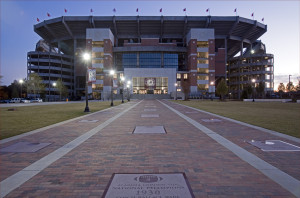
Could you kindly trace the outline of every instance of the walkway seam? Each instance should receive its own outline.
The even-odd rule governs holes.
[[[90,116],[98,113],[101,112],[109,110],[112,108],[118,107],[116,106],[113,107],[110,107],[99,111],[78,117],[77,117],[70,119],[57,123],[47,126],[31,131],[18,135],[8,138],[1,140],[0,141],[0,145],[11,141],[19,139],[23,137],[24,137],[37,133],[50,129],[55,127],[60,126],[67,123]],[[127,104],[129,103],[124,103]],[[122,103],[121,105],[123,105]]]
[[[291,136],[275,131],[264,128],[257,126],[246,123],[241,121],[235,120],[231,118],[226,117],[209,112],[192,107],[185,105],[177,103],[173,103],[179,105],[189,108],[190,108],[197,111],[221,118],[225,120],[227,120],[245,126],[259,130],[263,132],[264,132],[280,137],[290,140],[295,142],[300,143],[300,139],[295,137]]]
[[[241,159],[249,164],[258,170],[272,180],[297,197],[300,197],[300,181],[291,176],[261,159],[255,155],[251,153],[237,145],[220,135],[211,130],[185,115],[174,109],[163,102],[159,101],[162,104],[174,112],[204,133],[217,142],[232,152]]]
[[[123,111],[94,128],[61,147],[40,159],[28,166],[22,170],[7,178],[0,183],[1,187],[0,197],[2,198],[36,175],[53,163],[65,155],[78,146],[97,133],[121,116],[125,113],[133,108],[137,105],[143,101],[140,101],[127,109]]]

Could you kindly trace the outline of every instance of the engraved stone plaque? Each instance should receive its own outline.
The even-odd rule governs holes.
[[[247,142],[249,143],[256,147],[261,149],[263,151],[300,151],[300,147],[294,145],[280,140],[272,140],[260,141],[256,141],[252,140]]]
[[[159,117],[159,114],[141,114],[141,117],[144,118],[150,118]]]
[[[194,198],[193,192],[192,192],[184,173],[171,173],[169,174],[113,174],[112,178],[107,188],[102,197],[103,198],[121,198],[125,197],[132,198]]]
[[[52,143],[43,143],[33,142],[35,143],[27,142],[18,142],[16,143],[11,145],[7,147],[0,149],[1,152],[6,152],[23,153],[31,153],[36,152],[41,149],[51,144]]]
[[[133,133],[136,134],[136,133],[141,134],[152,133],[157,134],[158,132],[158,134],[162,133],[166,133],[164,127],[162,126],[136,126],[136,127]]]

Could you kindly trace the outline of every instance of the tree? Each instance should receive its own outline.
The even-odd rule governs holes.
[[[281,83],[278,85],[278,89],[277,89],[280,95],[280,98],[282,98],[283,91],[284,93],[285,91],[285,87],[283,83]]]
[[[64,97],[67,97],[68,95],[68,89],[64,84],[61,79],[60,79],[56,81],[56,87],[60,95],[60,101],[62,96]]]
[[[300,77],[296,78],[298,79],[298,85],[295,87],[296,91],[300,91]]]
[[[26,81],[27,93],[31,93],[34,95],[35,99],[37,95],[42,94],[45,90],[45,84],[42,83],[42,78],[36,73],[31,73],[29,76],[28,80]]]
[[[188,80],[183,80],[182,79],[181,84],[183,90],[184,96],[184,100],[188,100],[188,96],[190,92],[190,86]]]
[[[258,86],[256,88],[256,92],[261,95],[262,95],[262,98],[264,98],[264,92],[265,86],[263,82],[260,82]]]
[[[228,87],[225,80],[224,79],[220,79],[222,80],[218,83],[216,90],[216,92],[219,96],[220,94],[220,100],[224,100],[224,94],[225,96],[228,92]]]
[[[286,91],[291,92],[291,91],[295,91],[295,86],[294,88],[293,82],[288,82],[290,83],[287,83],[286,87]]]

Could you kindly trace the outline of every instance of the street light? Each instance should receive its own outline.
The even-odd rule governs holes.
[[[113,103],[113,77],[115,73],[115,71],[114,70],[110,70],[109,74],[111,75],[111,106],[115,105]]]
[[[256,101],[254,99],[254,94],[255,88],[254,90],[256,79],[253,79],[251,80],[253,84],[253,92],[252,90],[253,94],[252,92],[253,100],[252,102]]]
[[[20,78],[19,82],[21,85],[21,99],[22,97],[22,85],[24,81],[21,79]]]
[[[56,82],[53,82],[52,86],[53,85],[53,87],[56,87],[57,84]],[[54,97],[54,102],[56,99],[55,99],[55,94],[54,94],[53,98]],[[54,92],[54,93],[56,93]]]
[[[251,54],[254,54],[255,51],[253,50],[251,50]]]
[[[178,84],[177,83],[173,84],[175,85],[175,100],[177,100],[177,88]]]
[[[88,69],[87,64],[91,57],[89,53],[88,54],[87,52],[83,54],[83,58],[85,62],[86,70],[86,81],[85,92],[86,106],[84,112],[90,112],[88,105]]]
[[[127,81],[127,100],[130,101],[130,96],[129,89],[131,82],[132,81]]]
[[[124,93],[123,95],[124,91],[124,84],[125,78],[123,77],[121,77],[122,87],[122,103],[124,103],[124,95],[123,97]]]

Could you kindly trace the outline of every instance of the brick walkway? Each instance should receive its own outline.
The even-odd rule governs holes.
[[[216,124],[204,122],[200,119],[210,119],[214,117],[168,101],[144,100],[127,103],[86,117],[85,120],[98,120],[97,122],[91,123],[78,122],[78,120],[9,142],[0,145],[0,149],[20,141],[36,142],[51,142],[50,146],[44,148],[35,153],[1,153],[1,191],[3,191],[3,181],[7,181],[18,172],[24,174],[24,168],[59,149],[63,148],[68,143],[75,139],[91,132],[96,127],[106,123],[107,125],[82,142],[48,166],[42,169],[34,176],[18,187],[15,185],[6,197],[101,197],[113,173],[162,173],[185,172],[195,197],[296,197],[293,194],[240,158],[161,103],[163,103],[178,111],[275,167],[291,176],[296,180],[300,180],[300,152],[264,152],[244,141],[253,140],[282,140],[300,146],[300,144],[290,141],[244,126],[224,120]],[[132,134],[136,126],[163,126],[168,134]],[[159,117],[147,118],[141,118],[141,114],[159,114]],[[145,109],[156,109],[156,111],[145,111]]]

